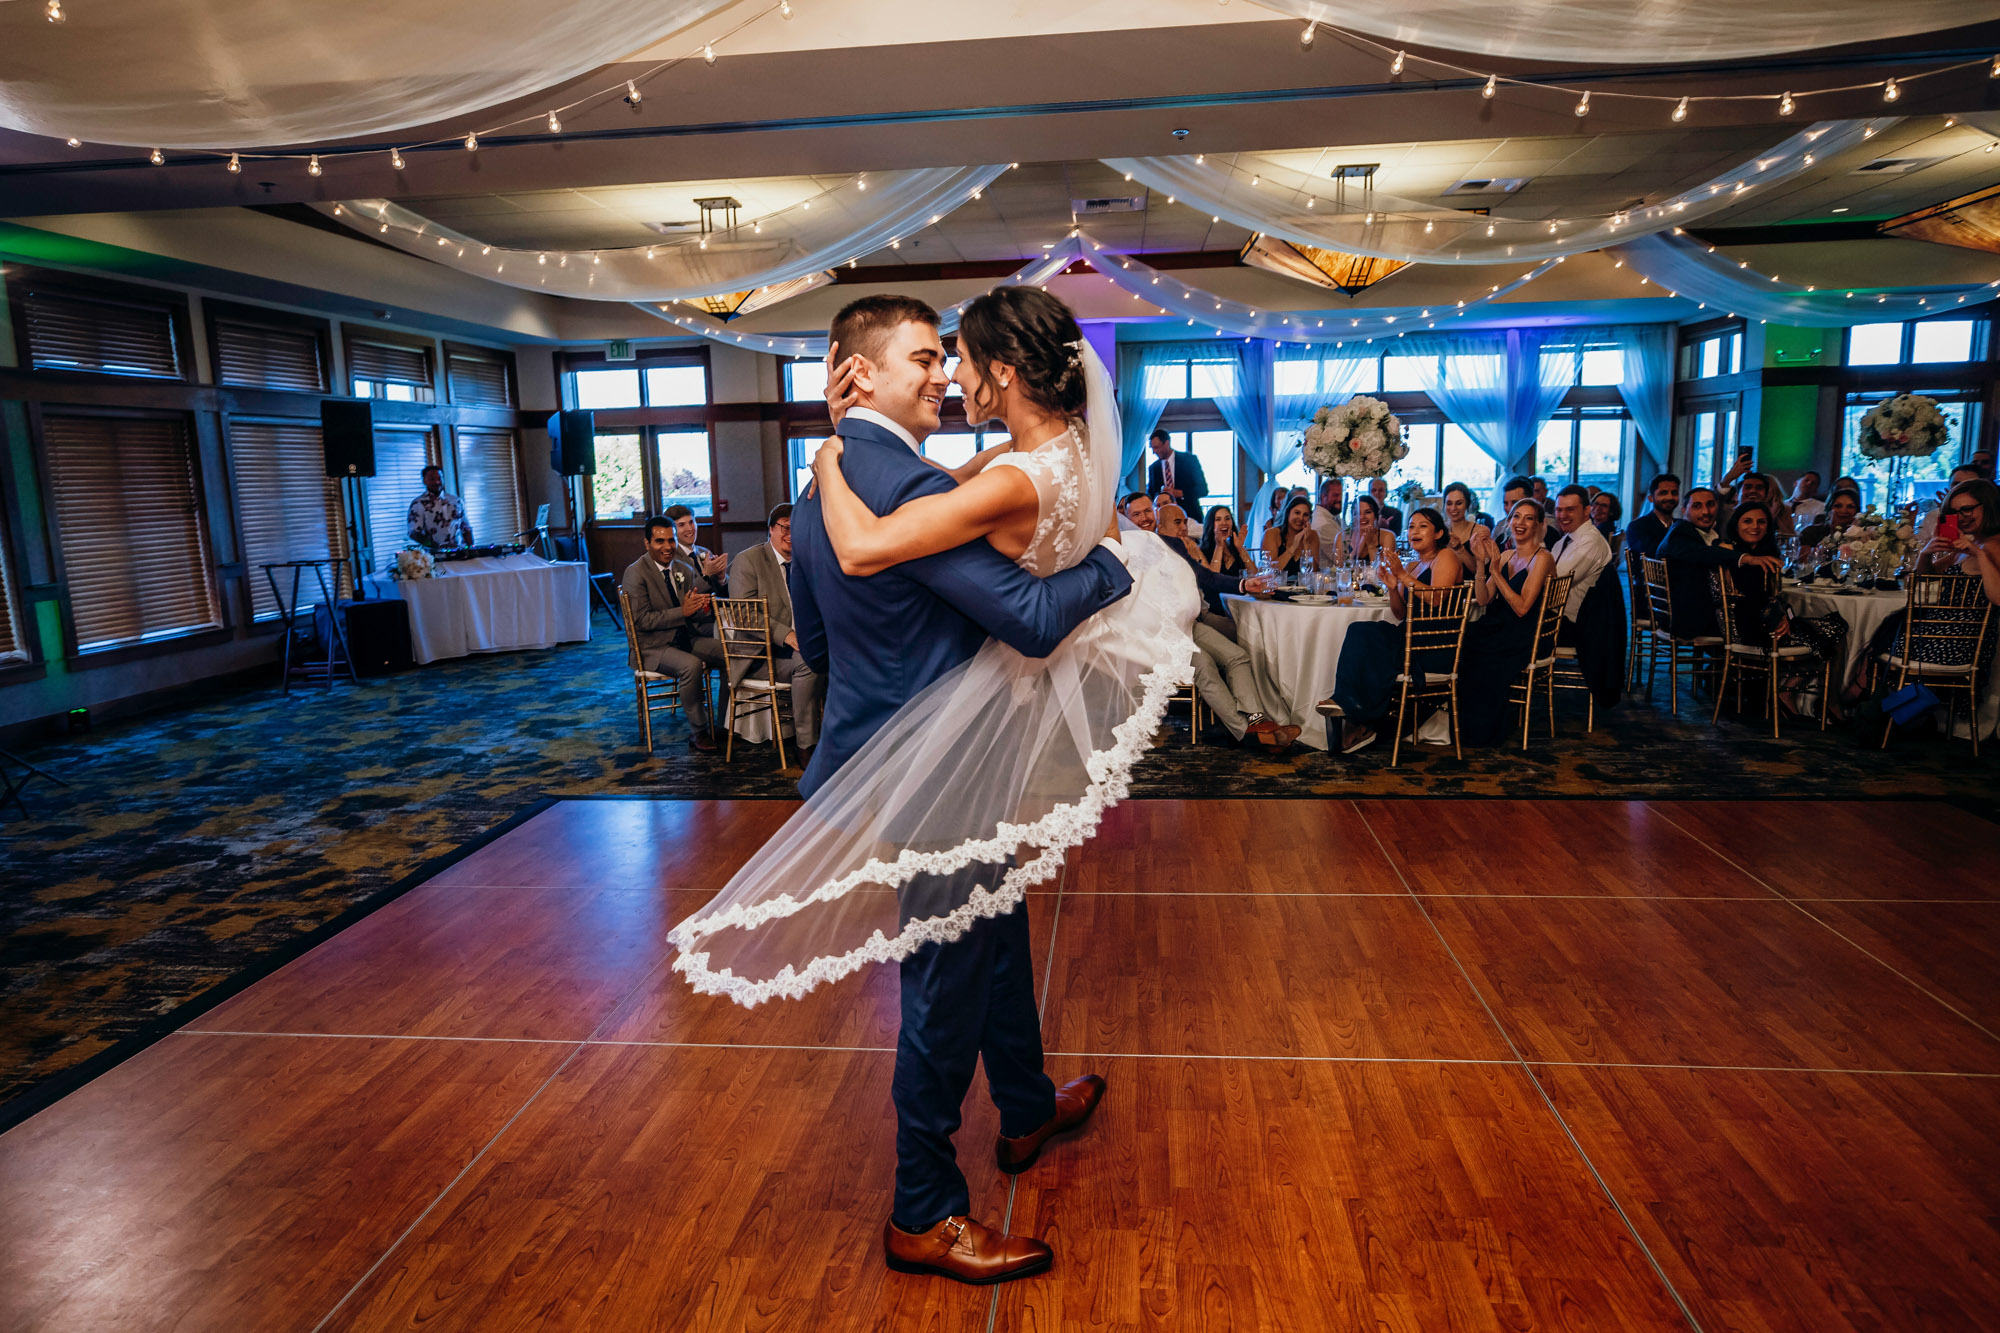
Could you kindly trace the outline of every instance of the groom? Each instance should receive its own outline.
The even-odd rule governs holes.
[[[1048,1138],[1079,1127],[1097,1107],[1105,1082],[1094,1074],[1056,1089],[1044,1071],[1026,906],[979,922],[956,942],[925,945],[901,964],[901,1024],[891,1089],[898,1120],[896,1192],[884,1235],[885,1260],[895,1269],[986,1285],[1039,1272],[1052,1264],[1052,1250],[1042,1241],[1004,1234],[969,1217],[969,1193],[951,1142],[975,1066],[982,1058],[1002,1126],[996,1154],[1003,1172],[1027,1170]],[[808,798],[910,698],[976,653],[990,635],[1029,656],[1047,656],[1081,621],[1127,594],[1132,582],[1115,550],[1101,546],[1075,567],[1040,581],[994,550],[984,538],[865,577],[845,575],[831,547],[816,492],[800,500],[793,513],[794,560],[790,576],[795,631],[804,661],[829,681],[819,745],[800,785]],[[829,338],[840,354],[858,356],[853,405],[839,420],[844,476],[859,497],[879,515],[956,484],[919,455],[920,441],[937,428],[948,381],[935,310],[913,298],[880,294],[853,302],[836,316]],[[961,873],[994,888],[1006,866],[978,866]],[[905,901],[926,893],[922,876],[905,889]]]

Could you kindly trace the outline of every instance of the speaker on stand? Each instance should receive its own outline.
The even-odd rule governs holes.
[[[564,410],[548,417],[547,428],[551,442],[551,468],[564,478],[579,554],[588,569],[590,557],[584,533],[584,503],[581,478],[595,474],[595,414],[587,410]],[[594,577],[588,583],[597,602],[603,606],[615,624],[622,624],[615,604]]]
[[[351,596],[360,597],[363,571],[361,563],[360,520],[361,509],[360,478],[376,475],[371,403],[364,399],[327,399],[321,403],[322,437],[326,476],[340,480],[352,572]]]

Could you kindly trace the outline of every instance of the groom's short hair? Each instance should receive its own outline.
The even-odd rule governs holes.
[[[921,322],[937,327],[940,317],[929,304],[916,298],[892,294],[878,294],[854,300],[838,312],[830,328],[829,341],[837,345],[841,359],[858,354],[878,365],[889,334],[903,322]]]

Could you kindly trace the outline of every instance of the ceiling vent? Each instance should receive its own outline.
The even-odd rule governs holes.
[[[663,235],[673,236],[698,233],[702,230],[702,224],[699,219],[679,221],[657,221],[645,222],[645,226]]]
[[[1861,175],[1899,175],[1908,174],[1937,164],[1945,160],[1942,156],[1922,158],[1883,158],[1874,160],[1855,169],[1852,174]]]
[[[1441,192],[1441,196],[1485,196],[1510,194],[1522,188],[1532,178],[1472,178],[1458,181]]]
[[[1142,194],[1136,196],[1106,197],[1071,200],[1072,213],[1079,216],[1145,212],[1146,208],[1146,196]]]

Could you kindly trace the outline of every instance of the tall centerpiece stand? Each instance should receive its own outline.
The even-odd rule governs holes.
[[[1865,581],[1872,582],[1892,571],[1900,575],[1914,550],[1914,504],[1905,509],[1898,506],[1907,459],[1930,457],[1947,443],[1951,425],[1932,397],[1902,393],[1879,404],[1863,416],[1857,428],[1856,447],[1864,457],[1889,462],[1889,483],[1883,515],[1865,514],[1841,537],[1843,551],[1859,553]]]
[[[1341,404],[1322,406],[1316,411],[1302,437],[1302,461],[1323,479],[1334,477],[1368,479],[1382,477],[1410,451],[1403,438],[1403,425],[1382,400],[1359,394]],[[1344,541],[1332,561],[1338,573],[1351,575],[1339,581],[1346,586],[1353,586],[1354,565],[1358,562],[1350,542]]]

